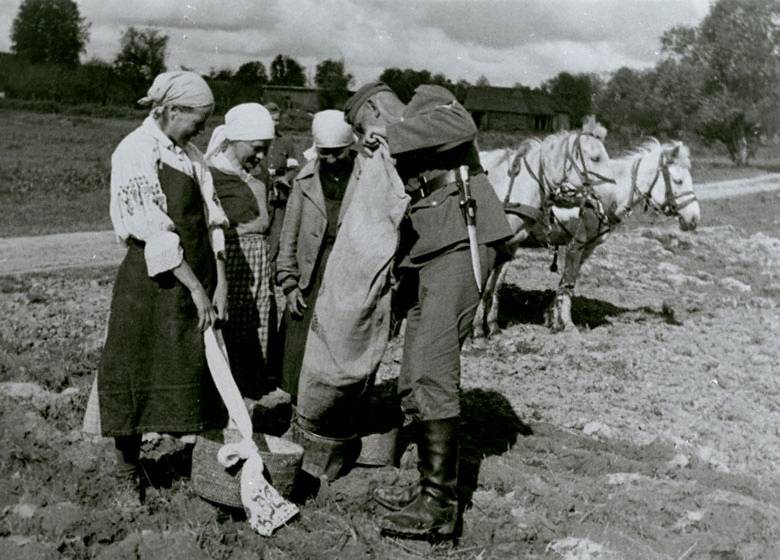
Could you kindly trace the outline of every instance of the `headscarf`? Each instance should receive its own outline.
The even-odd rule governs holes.
[[[346,122],[344,112],[336,110],[326,110],[318,112],[314,115],[312,123],[312,132],[315,148],[339,148],[349,146],[355,142],[355,136],[350,125]]]
[[[205,107],[214,104],[214,96],[206,81],[199,75],[190,71],[172,71],[159,74],[154,80],[148,91],[146,96],[138,100],[140,105],[156,107],[166,105],[174,105],[192,108]]]
[[[354,126],[357,114],[364,102],[377,93],[384,91],[394,92],[387,84],[379,81],[375,82],[371,82],[363,86],[346,101],[344,108],[347,122]]]
[[[244,140],[242,141],[272,140],[275,136],[275,128],[270,112],[263,106],[257,103],[244,103],[231,108],[225,115],[225,124],[215,128],[209,142],[205,159],[209,159],[221,152],[229,141]]]

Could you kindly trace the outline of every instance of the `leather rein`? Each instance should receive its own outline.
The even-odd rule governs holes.
[[[688,190],[681,193],[675,194],[672,187],[669,169],[670,164],[662,152],[661,153],[655,175],[647,191],[643,193],[638,186],[638,172],[642,157],[637,158],[632,165],[631,174],[631,191],[629,199],[625,207],[626,211],[630,212],[636,204],[644,203],[645,212],[649,209],[669,217],[678,216],[681,210],[698,201],[694,190]],[[653,192],[661,176],[664,183],[664,200],[660,205],[653,199]]]

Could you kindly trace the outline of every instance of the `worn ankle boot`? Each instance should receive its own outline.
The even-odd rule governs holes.
[[[141,483],[139,463],[140,457],[141,436],[136,434],[131,436],[121,436],[115,438],[116,458],[116,465],[114,473],[115,485],[114,500],[120,509],[133,509],[141,506],[143,501],[143,489]]]
[[[419,464],[421,479],[412,500],[396,512],[390,513],[383,518],[380,525],[383,534],[405,538],[451,538],[455,532],[458,514],[457,485],[458,459],[458,417],[440,420],[422,422],[419,443]]]

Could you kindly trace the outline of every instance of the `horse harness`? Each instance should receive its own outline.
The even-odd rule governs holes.
[[[571,149],[567,146],[564,158],[564,170],[563,179],[573,169],[580,179],[581,185],[577,188],[565,190],[562,184],[551,183],[545,175],[543,163],[540,156],[538,172],[535,173],[524,154],[518,154],[512,162],[507,172],[511,181],[503,201],[504,213],[517,215],[522,218],[530,218],[536,223],[542,222],[544,217],[549,216],[551,222],[542,225],[545,231],[541,242],[547,246],[547,234],[554,220],[568,236],[574,236],[555,215],[551,208],[555,206],[572,207],[579,206],[581,211],[588,205],[596,211],[600,222],[607,223],[611,221],[607,215],[593,188],[594,184],[615,183],[614,179],[606,177],[588,168],[581,144],[581,138],[584,133],[578,132]],[[531,177],[539,186],[541,203],[539,208],[524,204],[510,201],[516,179],[524,166]],[[594,183],[590,177],[598,179],[599,183]],[[605,234],[608,230],[599,232],[598,236]],[[581,163],[581,168],[577,163],[576,157]],[[557,246],[555,250],[557,259]]]
[[[665,155],[661,153],[657,170],[647,192],[642,192],[638,186],[638,172],[642,157],[636,159],[632,166],[631,173],[631,191],[629,200],[625,207],[629,213],[637,203],[634,200],[636,194],[639,198],[638,204],[644,202],[644,211],[650,209],[669,217],[678,215],[681,210],[698,200],[694,191],[690,190],[675,194],[672,188],[669,170],[669,163]],[[655,201],[652,194],[660,176],[663,178],[665,191],[663,203],[659,205]],[[686,197],[691,197],[680,203],[679,201]]]

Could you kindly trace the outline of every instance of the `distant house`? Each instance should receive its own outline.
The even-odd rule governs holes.
[[[341,94],[316,88],[293,86],[265,85],[262,92],[262,102],[272,101],[284,110],[297,109],[312,113],[328,107],[341,108],[352,93],[348,91]]]
[[[522,131],[527,132],[550,132],[569,128],[569,116],[566,111],[556,106],[552,98],[543,92],[536,92],[521,88],[514,88],[483,86],[475,86],[468,89],[464,105],[471,113],[480,130]]]

